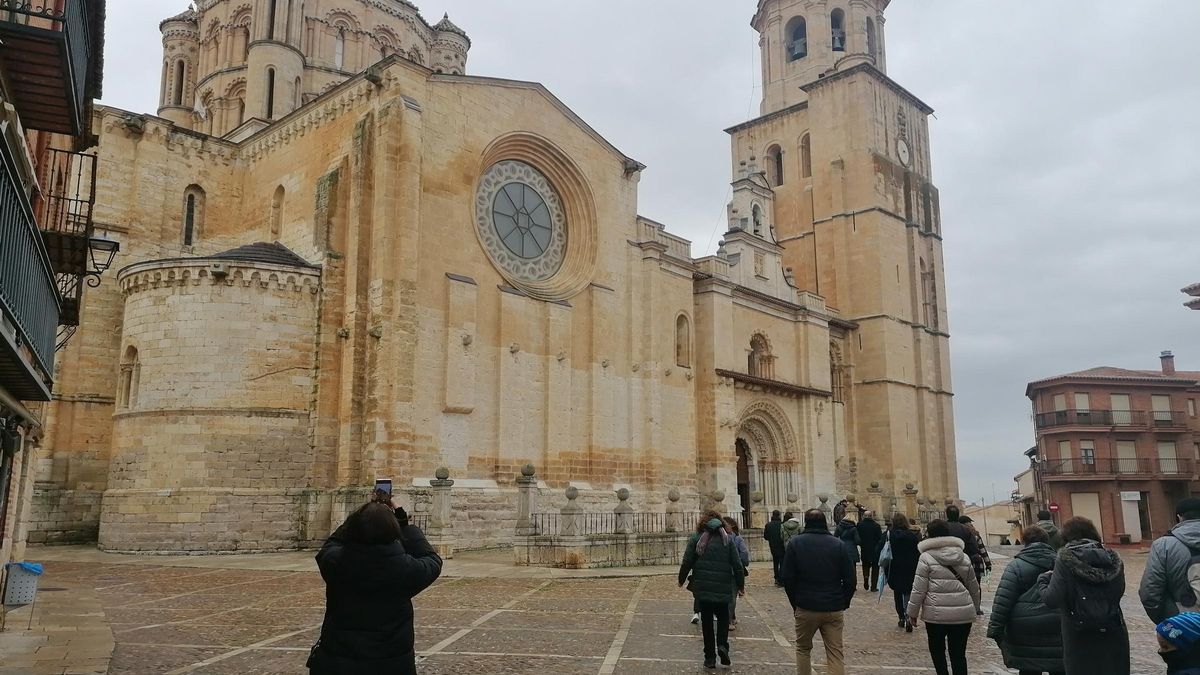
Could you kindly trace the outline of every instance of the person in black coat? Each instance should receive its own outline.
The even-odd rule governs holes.
[[[1038,579],[1042,573],[1052,570],[1055,564],[1055,551],[1050,544],[1047,532],[1036,525],[1023,530],[1022,536],[1025,546],[1006,567],[996,593],[986,635],[996,641],[1001,650],[1005,666],[1019,671],[1020,675],[1039,675],[1043,673],[1058,675],[1065,673],[1062,635],[1059,615],[1041,601]]]
[[[780,511],[776,510],[772,512],[771,519],[764,528],[764,538],[768,544],[773,564],[773,577],[777,586],[782,586],[781,569],[784,557],[784,549],[782,531],[782,519]]]
[[[861,560],[864,583],[864,588],[869,591],[876,589],[879,571],[879,553],[882,545],[883,535],[881,527],[875,520],[874,512],[866,511],[857,526],[860,540]]]
[[[894,516],[886,541],[890,543],[892,559],[886,572],[888,585],[893,591],[895,606],[898,618],[898,626],[912,632],[912,624],[908,622],[907,609],[914,582],[920,554],[918,547],[920,535],[911,528],[907,517],[903,514],[898,513]]]
[[[403,509],[394,509],[386,494],[377,494],[376,500],[358,509],[329,537],[316,557],[321,574],[326,584],[326,609],[320,635],[307,663],[311,675],[357,675],[361,673],[416,674],[413,598],[432,584],[441,573],[442,561],[419,528],[408,524],[408,518]]]

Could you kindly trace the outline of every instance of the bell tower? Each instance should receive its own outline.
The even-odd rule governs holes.
[[[764,91],[760,117],[728,129],[732,139],[732,167],[735,178],[746,164],[764,166],[765,185],[771,190],[771,221],[784,263],[798,288],[821,296],[844,322],[832,327],[831,361],[840,364],[829,402],[839,420],[837,481],[849,494],[864,495],[877,482],[884,495],[903,505],[910,483],[921,497],[939,501],[958,497],[939,192],[933,183],[928,119],[934,110],[887,75],[883,14],[891,0],[759,0],[752,25],[761,37]]]
[[[886,63],[883,37],[884,11],[891,0],[761,0],[751,25],[760,35],[760,45],[764,93],[761,112],[767,114],[802,102],[808,98],[800,87],[816,80],[831,71],[867,62],[886,74]]]

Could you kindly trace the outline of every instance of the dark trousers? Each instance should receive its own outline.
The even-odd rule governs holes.
[[[717,648],[729,649],[728,635],[729,619],[729,605],[725,603],[699,602],[701,623],[704,644],[704,655],[706,659],[716,658]],[[714,633],[714,618],[716,624]]]
[[[907,609],[911,593],[902,593],[896,590],[893,590],[895,608],[899,619],[906,620],[907,616]]]
[[[1018,675],[1042,675],[1043,671],[1038,671],[1020,670]],[[1065,673],[1056,672],[1054,673],[1049,673],[1049,675],[1065,675]]]
[[[873,564],[864,561],[862,564],[864,583],[865,587],[869,590],[876,590],[879,574],[879,567],[877,563]]]
[[[967,675],[968,671],[966,652],[969,636],[972,624],[936,624],[927,622],[926,626],[930,654],[936,671],[938,675]],[[947,647],[949,652],[949,669],[947,663]]]
[[[773,545],[770,551],[771,553],[773,569],[773,578],[776,584],[782,584],[782,566],[785,555],[785,550],[781,547],[777,548]]]

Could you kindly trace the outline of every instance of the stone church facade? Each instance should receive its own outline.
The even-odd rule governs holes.
[[[406,0],[200,0],[193,9],[163,22],[163,77],[157,116],[97,107],[97,226],[122,242],[119,281],[88,290],[81,329],[63,355],[42,446],[31,541],[91,541],[117,551],[273,550],[320,541],[381,477],[391,478],[418,511],[438,466],[454,476],[455,525],[469,542],[496,543],[512,532],[520,467],[534,464],[547,509],[573,484],[594,509],[612,510],[612,490],[628,486],[636,511],[661,511],[672,488],[693,508],[706,507],[718,489],[734,511],[760,492],[766,508],[816,505],[819,496],[855,495],[904,508],[906,493],[942,500],[957,497],[940,220],[930,175],[926,105],[885,75],[883,0],[760,0],[753,24],[762,37],[765,92],[761,117],[731,128],[734,188],[727,232],[716,255],[693,259],[689,242],[636,212],[640,164],[613,146],[537,83],[466,75],[470,38],[447,18],[431,25]]]

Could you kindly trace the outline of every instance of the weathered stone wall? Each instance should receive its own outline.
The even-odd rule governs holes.
[[[102,492],[97,490],[62,490],[51,485],[37,484],[33,492],[31,516],[27,521],[29,543],[50,544],[69,544],[92,543],[97,540],[101,507]]]

